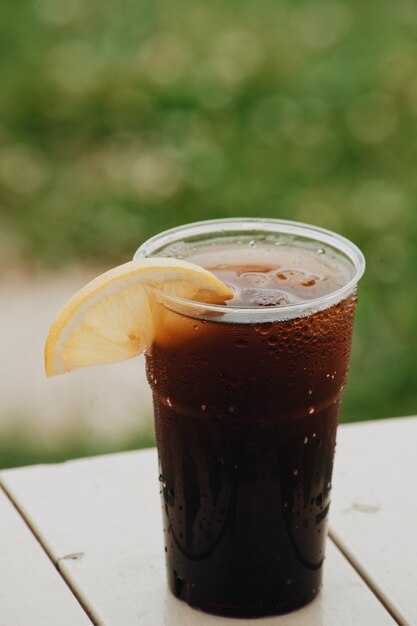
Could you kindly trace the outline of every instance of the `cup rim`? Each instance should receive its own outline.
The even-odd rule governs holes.
[[[166,301],[178,306],[185,305],[189,310],[191,306],[197,312],[205,314],[213,313],[217,315],[221,313],[234,318],[246,317],[266,319],[285,319],[304,316],[325,309],[342,300],[352,293],[365,270],[365,258],[360,249],[350,240],[339,234],[327,229],[298,221],[268,218],[222,218],[189,223],[166,230],[148,239],[137,250],[133,258],[137,259],[155,256],[154,252],[176,241],[198,234],[202,235],[217,232],[220,236],[228,231],[232,234],[234,230],[242,233],[255,231],[286,234],[309,238],[314,241],[328,245],[340,252],[350,261],[354,269],[353,277],[344,285],[331,293],[304,302],[277,306],[259,307],[237,306],[229,307],[225,305],[203,303],[171,295],[158,290]]]

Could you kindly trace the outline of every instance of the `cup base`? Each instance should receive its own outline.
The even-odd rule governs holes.
[[[286,601],[275,599],[271,597],[262,598],[258,605],[241,605],[237,606],[229,604],[217,603],[210,601],[206,602],[201,599],[195,586],[188,581],[181,580],[177,577],[170,577],[169,587],[174,596],[185,602],[194,609],[207,613],[225,617],[244,618],[250,619],[276,615],[286,614],[302,608],[311,602],[317,596],[320,591],[321,585],[309,592],[297,598],[292,598]]]

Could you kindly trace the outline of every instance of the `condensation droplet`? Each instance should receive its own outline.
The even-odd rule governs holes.
[[[316,433],[313,433],[312,437],[315,438],[316,438]]]
[[[256,245],[256,241],[253,239],[249,241],[249,246],[253,247],[254,246]]]
[[[172,408],[172,402],[170,398],[168,397],[166,397],[166,402],[169,407]]]
[[[312,396],[311,395],[313,394],[313,390],[311,389],[308,390],[308,395]]]
[[[318,254],[322,255],[326,254],[326,252],[324,248],[319,248],[317,251]]]
[[[278,341],[278,337],[274,335],[270,335],[272,336],[269,336],[267,342],[269,346],[273,347],[277,345]]]
[[[201,404],[201,410],[204,411],[206,410],[207,406],[206,404]]]
[[[271,329],[272,325],[270,322],[267,322],[267,323],[260,325],[258,332],[259,332],[263,335],[265,335],[269,333]]]
[[[230,406],[229,407],[229,412],[232,413],[235,411],[235,407],[232,405]]]
[[[298,476],[299,471],[297,470],[299,469],[295,468],[293,470],[293,474],[294,476]]]
[[[315,412],[315,408],[313,407],[309,407],[308,412],[310,415],[314,413]]]
[[[308,437],[306,436],[304,436],[303,443],[305,446],[308,442]]]

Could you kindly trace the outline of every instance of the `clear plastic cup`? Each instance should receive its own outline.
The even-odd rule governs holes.
[[[146,356],[148,379],[153,392],[160,475],[168,581],[173,594],[197,608],[222,615],[254,617],[291,611],[314,599],[321,585],[339,404],[348,369],[357,284],[365,268],[363,255],[354,244],[337,234],[308,225],[279,220],[231,219],[208,221],[182,226],[155,236],[140,247],[134,258],[157,256],[197,259],[201,250],[213,249],[238,262],[251,248],[251,259],[274,247],[301,248],[342,266],[346,281],[325,295],[279,306],[258,307],[217,305],[191,301],[155,291],[155,338]]]

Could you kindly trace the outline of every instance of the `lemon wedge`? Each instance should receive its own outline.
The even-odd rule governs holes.
[[[45,346],[45,367],[48,377],[88,366],[116,362],[139,355],[152,343],[154,331],[151,301],[153,287],[175,296],[207,302],[221,303],[233,296],[231,289],[208,270],[189,262],[172,258],[147,258],[132,261],[114,268],[100,275],[75,294],[60,311],[51,325]]]

